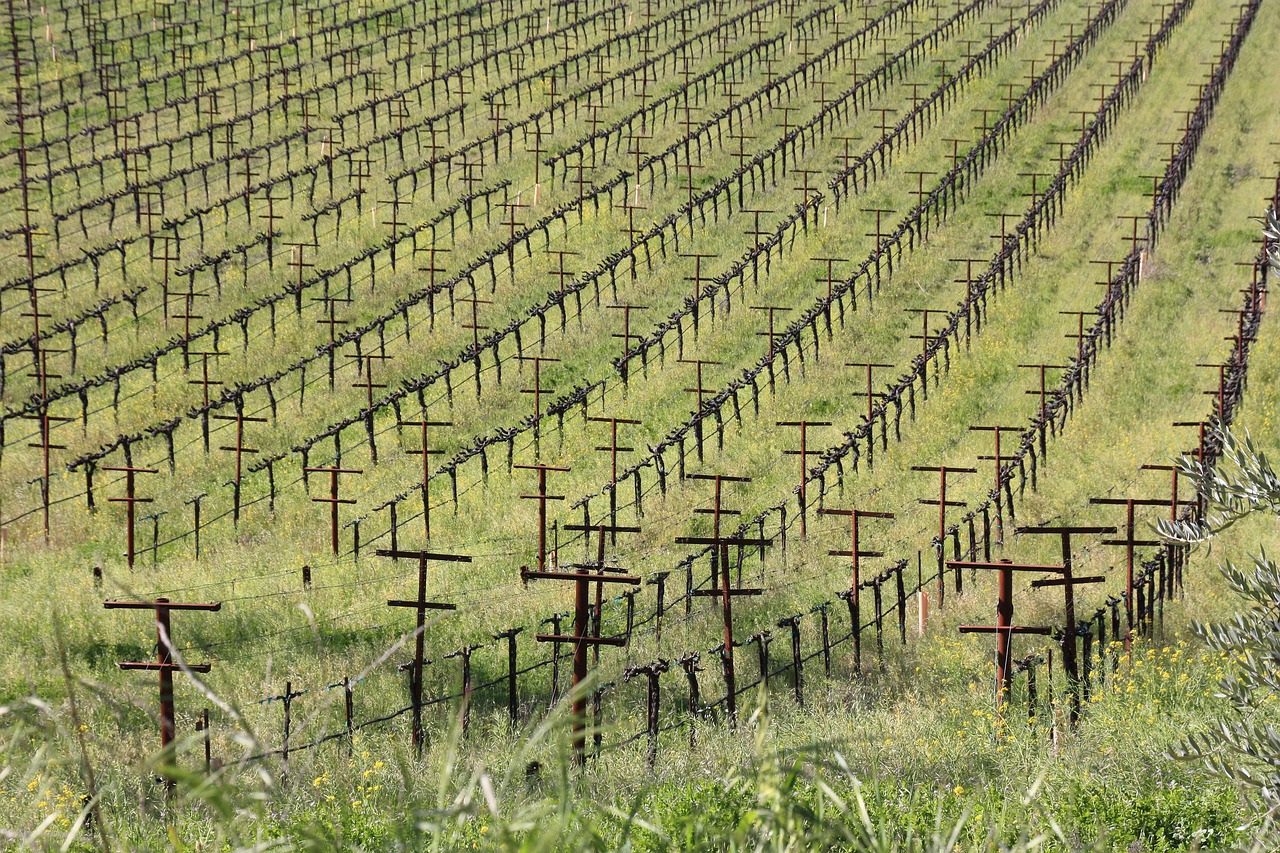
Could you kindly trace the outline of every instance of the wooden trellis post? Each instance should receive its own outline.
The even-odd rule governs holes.
[[[761,238],[770,236],[772,232],[766,229],[762,229],[760,223],[760,217],[764,215],[773,215],[777,211],[770,209],[756,209],[742,208],[737,212],[749,215],[753,217],[753,227],[742,232],[745,236],[755,237],[755,244],[757,247],[761,245]],[[770,310],[767,306],[756,310]],[[776,309],[777,310],[790,310],[786,308]]]
[[[306,270],[316,267],[314,263],[305,262],[305,250],[310,249],[318,251],[319,243],[295,242],[285,242],[284,245],[290,247],[290,258],[288,265],[296,270],[295,285],[300,295],[304,280]]]
[[[208,292],[189,290],[182,293],[176,294],[182,299],[181,312],[170,315],[175,319],[181,320],[183,324],[183,340],[188,342],[191,338],[191,321],[205,319],[205,315],[198,315],[194,313],[196,299],[208,297]],[[168,293],[165,294],[166,306],[165,310],[168,314],[167,304]]]
[[[864,234],[864,236],[868,236],[875,237],[876,241],[875,246],[875,252],[877,259],[877,277],[879,274],[879,261],[878,259],[884,248],[884,238],[887,236],[883,229],[883,217],[897,213],[897,211],[892,209],[876,208],[871,209],[861,209],[861,212],[875,214],[875,231]]]

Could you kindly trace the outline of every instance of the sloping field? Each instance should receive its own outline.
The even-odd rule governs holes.
[[[0,136],[0,592],[0,699],[32,727],[13,732],[0,819],[16,832],[105,844],[108,833],[140,847],[230,839],[193,799],[266,796],[251,831],[294,839],[323,824],[328,843],[407,844],[405,803],[449,801],[440,762],[516,768],[503,796],[524,802],[564,766],[563,791],[662,822],[699,804],[735,816],[741,803],[714,779],[761,743],[790,752],[822,741],[872,786],[874,816],[899,833],[967,813],[967,845],[1063,826],[1053,843],[1169,849],[1228,842],[1244,818],[1239,802],[1163,756],[1171,742],[1209,717],[1217,663],[1200,656],[1188,620],[1230,614],[1211,556],[1155,541],[1153,521],[1201,512],[1194,486],[1168,468],[1182,454],[1217,462],[1213,424],[1242,422],[1270,449],[1278,365],[1258,216],[1280,196],[1269,46],[1280,33],[1275,3],[1044,0],[478,3],[398,2],[9,5],[3,36],[9,121]],[[446,847],[489,842],[465,809],[454,824],[414,824]],[[1039,775],[1054,804],[1046,813],[1014,805]],[[156,761],[186,771],[174,797],[150,777]],[[101,813],[74,827],[84,793],[101,790]],[[1252,527],[1225,545],[1229,554],[1275,532]],[[661,831],[639,831],[624,843],[662,847]],[[594,849],[621,847],[619,822]],[[767,695],[772,728],[751,714]],[[177,757],[155,753],[173,728]]]

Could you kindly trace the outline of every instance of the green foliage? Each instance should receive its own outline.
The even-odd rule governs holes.
[[[1192,848],[1219,849],[1237,839],[1237,797],[1232,790],[1209,787],[1173,787],[1148,791],[1118,791],[1108,786],[1082,782],[1065,793],[1056,803],[1055,818],[1064,827],[1102,829],[1105,834],[1100,840],[1112,849],[1137,849],[1154,853]],[[1061,849],[1075,849],[1086,836],[1074,829]]]
[[[693,782],[671,782],[658,786],[651,794],[651,821],[662,829],[666,839],[683,846],[692,846],[699,837],[728,837],[751,807],[751,798],[748,791],[728,786],[719,780]],[[653,832],[641,831],[636,834],[636,850],[664,850],[662,836]]]
[[[1276,618],[1280,600],[1280,566],[1262,551],[1252,558],[1251,566],[1243,568],[1228,560],[1220,567],[1231,590],[1248,605],[1226,622],[1196,624],[1196,630],[1210,649],[1232,656],[1235,666],[1221,678],[1218,697],[1227,701],[1229,710],[1207,731],[1189,736],[1177,755],[1202,761],[1213,773],[1249,788],[1273,814],[1280,806],[1280,711],[1280,619]],[[1243,445],[1224,434],[1224,443],[1232,444],[1237,476],[1249,482],[1235,482],[1230,487],[1237,495],[1256,489],[1254,500],[1280,501],[1280,488],[1267,494],[1267,477],[1274,477],[1261,458],[1252,460],[1239,451]],[[1204,534],[1206,539],[1242,516],[1237,509],[1223,509],[1221,526]]]
[[[1229,704],[1226,712],[1206,730],[1190,735],[1175,752],[1180,757],[1202,761],[1210,771],[1247,789],[1265,806],[1262,827],[1270,833],[1272,816],[1280,809],[1280,712],[1277,701],[1280,690],[1280,567],[1260,549],[1245,568],[1228,559],[1220,567],[1230,589],[1247,606],[1226,621],[1193,626],[1208,648],[1233,659],[1234,666],[1221,677],[1218,696]],[[1221,426],[1214,431],[1222,450],[1219,465],[1208,466],[1186,457],[1180,462],[1181,471],[1191,478],[1208,507],[1198,522],[1168,522],[1160,524],[1161,533],[1172,540],[1193,543],[1208,541],[1243,519],[1256,514],[1280,518],[1280,479],[1263,452],[1247,432],[1242,439]],[[1270,242],[1280,238],[1280,220],[1274,210],[1268,212],[1263,234]],[[1274,244],[1267,246],[1270,271],[1280,273],[1280,254]]]
[[[232,768],[212,775],[166,767],[179,786],[176,800],[164,802],[150,765],[140,787],[121,788],[122,767],[102,795],[110,838],[127,849],[453,850],[556,851],[794,850],[924,851],[1134,849],[1165,852],[1199,845],[1213,849],[1232,842],[1241,817],[1233,790],[1158,773],[1125,774],[1108,761],[1094,765],[1083,755],[1113,752],[1100,741],[1115,725],[1109,718],[1079,734],[1079,750],[1045,760],[1042,744],[1031,744],[1025,753],[1003,752],[993,731],[973,739],[947,766],[953,782],[911,769],[892,776],[886,766],[898,762],[897,743],[878,748],[886,767],[868,763],[860,745],[841,737],[795,747],[797,716],[783,704],[771,715],[761,695],[756,712],[739,724],[738,736],[707,730],[700,737],[725,760],[697,759],[706,772],[694,774],[660,767],[655,775],[615,774],[611,768],[633,768],[636,756],[621,756],[611,765],[576,771],[569,758],[567,716],[558,712],[485,762],[477,760],[456,727],[437,747],[438,760],[417,762],[400,741],[386,762],[375,757],[386,738],[358,739],[351,755],[328,753],[319,776],[295,772],[287,785],[259,766],[248,777]],[[15,840],[37,847],[47,841],[97,848],[99,828],[85,825],[72,734],[59,725],[63,715],[37,702],[25,702],[0,712],[5,748],[0,790],[7,797],[39,798],[47,817]],[[1002,771],[975,776],[976,768],[994,752],[1009,763]],[[898,733],[905,743],[914,728],[937,729],[935,720],[903,720]],[[1136,742],[1123,752],[1126,763],[1144,763],[1147,755]],[[1011,722],[1001,729],[1005,746],[1027,734]],[[1130,695],[1112,700],[1119,706],[1138,701]],[[741,751],[724,753],[737,740]]]
[[[1260,512],[1280,517],[1280,479],[1262,449],[1247,431],[1242,439],[1229,430],[1218,428],[1214,434],[1221,447],[1221,459],[1210,467],[1188,456],[1180,460],[1180,468],[1192,481],[1207,503],[1207,510],[1200,520],[1186,522],[1163,522],[1160,526],[1161,534],[1175,541],[1193,543],[1204,542],[1246,517]],[[1253,585],[1232,568],[1224,568],[1235,590],[1250,599],[1263,604],[1280,601],[1280,588],[1266,581],[1272,574],[1262,567],[1253,573]],[[1267,212],[1262,235],[1267,242],[1267,261],[1271,275],[1280,274],[1280,214],[1273,208]],[[1267,562],[1263,554],[1260,561]]]

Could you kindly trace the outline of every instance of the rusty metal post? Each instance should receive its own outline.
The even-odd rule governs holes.
[[[534,403],[533,420],[533,430],[535,459],[539,451],[541,415],[542,417],[541,403],[542,395],[555,389],[541,386],[541,368],[544,363],[559,363],[560,359],[541,356],[527,356],[519,355],[519,361],[532,361],[534,366],[534,382],[532,388],[520,389],[520,394],[532,394]],[[532,467],[530,466],[515,466],[519,467]]]
[[[453,426],[452,422],[434,421],[429,419],[424,408],[421,420],[414,421],[400,421],[398,425],[402,427],[407,426],[419,427],[421,434],[421,448],[405,450],[405,454],[421,456],[422,462],[421,484],[423,505],[424,535],[425,540],[429,542],[431,537],[430,518],[430,456],[443,454],[441,450],[431,449],[429,441],[429,427],[444,427]]]
[[[126,504],[126,555],[128,568],[134,568],[136,552],[135,546],[136,522],[135,504],[152,502],[153,498],[140,498],[136,496],[136,486],[135,475],[140,474],[153,474],[158,473],[158,469],[145,468],[132,466],[103,466],[102,470],[124,472],[126,481],[126,496],[122,498],[109,497],[108,502],[120,502]]]
[[[726,713],[731,726],[736,723],[736,680],[733,653],[732,599],[740,595],[762,595],[763,589],[732,587],[729,562],[724,556],[729,546],[768,548],[773,543],[767,538],[727,537],[721,536],[721,515],[730,512],[723,507],[723,484],[727,482],[750,483],[750,478],[716,475],[692,474],[689,479],[713,481],[713,506],[709,509],[694,509],[695,513],[711,514],[713,531],[711,537],[689,536],[676,537],[676,544],[709,545],[715,561],[720,589],[695,590],[694,595],[716,596],[720,599],[723,621],[723,644],[721,648],[722,667],[726,685]]]
[[[1003,463],[1011,458],[1002,454],[1001,441],[1003,433],[1019,433],[1022,428],[1010,426],[969,426],[969,431],[992,432],[994,439],[994,453],[990,455],[978,455],[979,460],[994,462],[993,490],[992,494],[998,497],[1001,490],[1001,471]],[[996,502],[996,535],[998,541],[1003,542],[1003,514],[1000,504]]]
[[[1089,535],[1116,533],[1115,527],[1083,526],[1043,526],[1016,528],[1016,534],[1047,534],[1060,536],[1062,562],[1061,577],[1057,578],[1033,581],[1032,588],[1062,586],[1064,595],[1064,640],[1062,650],[1062,665],[1068,681],[1070,706],[1069,711],[1069,720],[1072,727],[1077,723],[1080,711],[1079,673],[1076,650],[1076,624],[1074,590],[1077,585],[1105,582],[1105,578],[1101,576],[1087,577],[1074,577],[1070,539],[1072,534]]]
[[[454,611],[457,605],[427,601],[426,593],[427,563],[435,562],[471,563],[473,558],[463,555],[434,553],[423,550],[403,550],[377,549],[375,555],[395,559],[412,559],[418,562],[417,598],[411,600],[389,599],[386,606],[395,607],[412,607],[415,611],[415,648],[413,666],[411,673],[411,686],[413,714],[412,729],[412,742],[416,753],[420,758],[425,740],[422,722],[422,706],[423,671],[425,660],[425,618],[426,610]]]
[[[122,670],[155,671],[159,673],[159,697],[160,713],[159,722],[162,751],[167,752],[176,735],[174,696],[173,691],[173,672],[181,667],[173,661],[173,645],[170,627],[170,611],[178,610],[216,612],[221,609],[221,602],[197,603],[173,602],[166,598],[161,597],[150,601],[108,600],[104,602],[104,609],[143,609],[155,611],[158,643],[157,647],[158,657],[156,662],[121,662],[116,665]],[[195,673],[208,673],[211,669],[211,664],[182,664],[186,669]],[[172,794],[176,786],[172,779],[166,779],[165,785],[167,794]],[[173,756],[166,756],[169,761]]]
[[[233,525],[237,525],[240,517],[243,455],[248,454],[258,454],[258,449],[244,446],[244,423],[266,423],[268,418],[245,416],[243,398],[237,398],[235,406],[236,415],[232,416],[220,415],[211,415],[212,419],[235,422],[236,428],[235,445],[224,445],[217,448],[222,451],[229,451],[235,453],[235,473],[232,481],[233,489]]]
[[[642,421],[634,419],[627,419],[607,417],[588,417],[587,422],[608,423],[610,430],[610,444],[606,446],[598,446],[594,449],[599,452],[606,452],[610,454],[611,473],[609,495],[610,493],[610,510],[609,525],[611,529],[610,534],[610,544],[616,547],[617,524],[618,453],[633,453],[634,447],[618,446],[618,424],[641,425]],[[571,529],[568,525],[565,529]]]
[[[776,426],[798,427],[800,432],[800,442],[798,450],[783,450],[783,455],[794,455],[799,457],[799,471],[797,491],[799,503],[800,533],[801,537],[807,537],[807,500],[806,496],[807,474],[807,459],[809,455],[817,455],[820,451],[808,451],[807,432],[809,427],[831,426],[832,422],[799,420],[801,421],[782,421],[776,422]]]
[[[356,504],[356,499],[339,499],[339,475],[344,474],[364,474],[362,469],[345,468],[333,466],[323,467],[304,467],[304,473],[328,473],[330,477],[330,488],[328,497],[312,497],[310,501],[330,504],[330,528],[332,553],[336,556],[339,552],[339,515],[338,508],[340,504]]]
[[[947,482],[949,474],[962,473],[978,473],[977,469],[973,468],[948,466],[911,466],[912,471],[935,472],[939,473],[939,496],[938,500],[928,499],[918,499],[919,504],[936,505],[939,511],[939,518],[937,539],[938,543],[937,563],[938,567],[938,607],[942,610],[945,600],[945,563],[946,511],[947,507],[964,507],[966,502],[947,500]],[[957,570],[955,578],[955,590],[957,594],[962,593],[962,573]]]
[[[518,495],[520,499],[536,500],[538,504],[538,533],[537,570],[543,573],[547,568],[546,528],[547,514],[546,506],[548,501],[554,501],[564,500],[564,495],[548,495],[547,490],[547,471],[564,472],[570,471],[570,467],[555,466],[539,464],[530,465],[514,465],[515,469],[536,470],[538,479],[538,490],[536,494],[526,495]]]
[[[1157,539],[1137,539],[1136,534],[1134,506],[1166,506],[1169,502],[1162,499],[1104,498],[1091,498],[1089,502],[1093,505],[1119,505],[1125,507],[1125,539],[1102,540],[1104,545],[1124,547],[1126,556],[1126,576],[1125,587],[1126,613],[1128,632],[1124,640],[1126,651],[1131,648],[1132,639],[1131,635],[1135,625],[1135,590],[1134,586],[1135,546],[1162,546],[1163,542]]]
[[[867,463],[869,468],[874,466],[875,450],[875,432],[874,427],[875,401],[877,397],[883,399],[888,395],[873,390],[873,369],[889,369],[896,365],[888,363],[862,362],[846,362],[844,366],[865,368],[865,391],[855,391],[850,393],[855,397],[865,397],[867,402],[866,412],[867,434]],[[882,431],[882,446],[887,447],[887,424]]]
[[[994,633],[996,637],[995,670],[996,674],[995,687],[997,709],[1002,709],[1012,690],[1013,678],[1011,637],[1013,633],[1026,634],[1050,635],[1050,629],[1046,627],[1014,626],[1013,573],[1017,571],[1060,573],[1064,567],[1056,565],[1015,564],[1007,560],[1002,560],[995,563],[972,561],[949,561],[947,565],[959,571],[965,568],[995,570],[997,574],[996,624],[992,626],[962,625],[959,629],[960,633]]]
[[[530,571],[523,566],[521,570],[521,580],[525,583],[532,579],[565,580],[574,582],[575,602],[573,613],[573,632],[568,635],[560,634],[558,613],[553,619],[553,634],[537,634],[536,641],[552,643],[555,661],[553,673],[558,671],[558,648],[561,643],[571,643],[573,650],[573,687],[572,691],[573,743],[576,761],[580,765],[585,764],[586,724],[586,700],[584,684],[588,676],[587,651],[590,646],[610,645],[621,646],[627,641],[626,637],[605,638],[592,633],[590,622],[592,609],[589,598],[590,584],[618,583],[636,585],[642,583],[639,577],[606,572],[602,554],[605,525],[598,525],[601,560],[594,564],[567,565],[563,567],[571,571]]]
[[[885,552],[860,549],[860,522],[861,518],[893,519],[895,514],[851,509],[847,510],[824,508],[819,514],[848,517],[850,521],[850,550],[832,549],[828,551],[828,556],[846,556],[850,558],[851,573],[847,601],[853,628],[855,671],[861,672],[860,593],[861,586],[860,567],[860,558],[865,557],[883,557]]]

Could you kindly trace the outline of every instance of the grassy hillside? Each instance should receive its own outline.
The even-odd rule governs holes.
[[[1267,46],[1280,32],[1275,4],[1009,2],[478,3],[463,9],[415,3],[254,4],[213,12],[155,4],[13,8],[6,19],[9,121],[0,153],[2,220],[0,534],[0,694],[6,729],[0,828],[26,845],[478,847],[686,849],[700,847],[1213,850],[1251,838],[1253,806],[1168,751],[1221,712],[1214,686],[1232,662],[1203,651],[1190,624],[1235,612],[1216,562],[1276,543],[1274,523],[1248,522],[1187,559],[1178,576],[1153,567],[1164,546],[1139,545],[1132,632],[1126,596],[1124,507],[1090,499],[1170,499],[1169,462],[1199,447],[1194,422],[1224,418],[1273,451],[1279,354],[1264,300],[1256,221],[1277,185]],[[1019,530],[1052,525],[1119,526],[1118,533],[1073,536],[1074,606],[1082,634],[1065,643],[1063,589],[1014,578],[1013,624],[1046,629],[1012,638],[1017,674],[998,709],[991,636],[957,632],[995,619],[995,573],[937,569],[943,558],[1059,564],[1059,539]],[[641,581],[589,590],[606,643],[588,653],[586,766],[572,762],[571,642],[536,642],[534,634],[573,634],[573,583],[521,577],[525,566],[569,573],[597,565],[597,524],[640,529],[604,537],[605,563]],[[104,609],[104,599],[147,601],[221,602],[217,613],[174,611],[172,652],[211,671],[175,675],[176,756],[158,755],[156,676],[116,668],[158,654],[152,611]],[[415,612],[419,567],[378,548],[470,556],[428,565],[425,615],[421,755],[412,746]],[[707,544],[715,474],[725,476],[721,535],[769,543],[725,546],[726,567]],[[734,695],[727,690],[721,570],[753,595],[732,598]],[[858,587],[852,587],[849,521],[819,508],[893,513],[861,524]],[[1136,508],[1134,538],[1147,540],[1169,504]],[[547,527],[540,531],[534,464],[549,465]],[[932,465],[953,467],[941,531]],[[328,503],[329,467],[340,468],[335,538]],[[138,497],[129,565],[125,503]],[[1065,650],[1082,658],[1080,682],[1063,670]],[[422,420],[432,449],[423,490]]]

